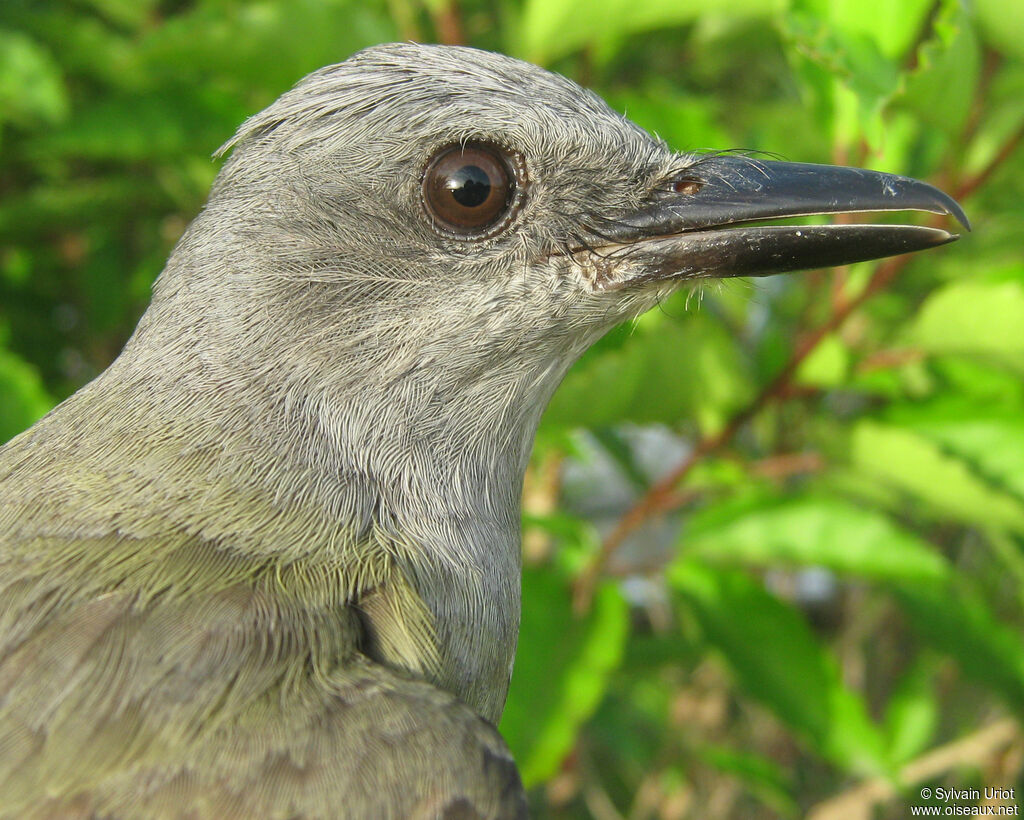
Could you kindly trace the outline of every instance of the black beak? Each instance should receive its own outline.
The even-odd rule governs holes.
[[[631,282],[696,277],[760,276],[789,271],[847,264],[926,249],[954,241],[959,236],[937,228],[900,224],[750,225],[745,223],[832,213],[918,211],[949,215],[970,231],[968,220],[960,206],[937,188],[914,179],[855,168],[759,160],[733,155],[715,155],[699,160],[655,191],[648,206],[625,216],[600,235],[618,247],[610,250],[608,261],[619,255],[631,270],[624,280],[605,282],[608,287]]]

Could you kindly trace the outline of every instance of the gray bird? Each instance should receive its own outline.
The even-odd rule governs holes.
[[[505,701],[520,620],[520,488],[539,417],[567,369],[602,333],[694,281],[848,263],[940,245],[956,237],[940,229],[900,225],[752,226],[751,221],[830,212],[916,210],[965,217],[954,201],[925,183],[861,170],[674,152],[568,80],[514,59],[470,49],[405,44],[375,47],[311,75],[241,127],[205,207],[188,228],[154,287],[152,302],[120,356],[105,372],[0,451],[0,818],[518,818],[526,812],[516,767],[495,728]]]

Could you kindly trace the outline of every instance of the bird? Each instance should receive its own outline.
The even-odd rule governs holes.
[[[524,790],[509,749],[497,731],[514,661],[520,612],[520,494],[532,443],[544,407],[569,368],[602,335],[678,290],[714,280],[844,264],[935,247],[956,239],[947,229],[907,224],[791,224],[796,216],[908,210],[946,215],[970,228],[959,204],[925,182],[871,171],[764,159],[734,152],[676,152],[570,80],[517,59],[471,48],[406,43],[375,46],[310,75],[246,122],[219,153],[226,157],[205,205],[174,248],[133,335],[109,368],[0,450],[0,818],[302,818],[523,818],[527,812]]]

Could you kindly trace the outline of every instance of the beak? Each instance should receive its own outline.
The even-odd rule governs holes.
[[[938,189],[915,179],[854,168],[760,160],[715,154],[694,163],[654,193],[646,206],[621,218],[602,233],[601,261],[593,263],[602,286],[609,289],[633,283],[703,277],[763,276],[782,272],[848,264],[925,249],[952,242],[959,236],[938,228],[900,224],[751,225],[747,223],[831,213],[915,211],[949,215],[970,231],[969,221],[958,203]]]

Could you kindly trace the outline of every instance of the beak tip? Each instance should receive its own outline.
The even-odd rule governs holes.
[[[966,214],[960,205],[951,197],[944,195],[944,205],[943,212],[952,217],[968,232],[972,232],[972,226]]]
[[[961,238],[961,234],[952,232],[939,228],[924,228],[923,226],[920,230],[923,242],[921,250],[928,248],[937,247],[957,241]],[[928,232],[926,236],[924,232]]]

